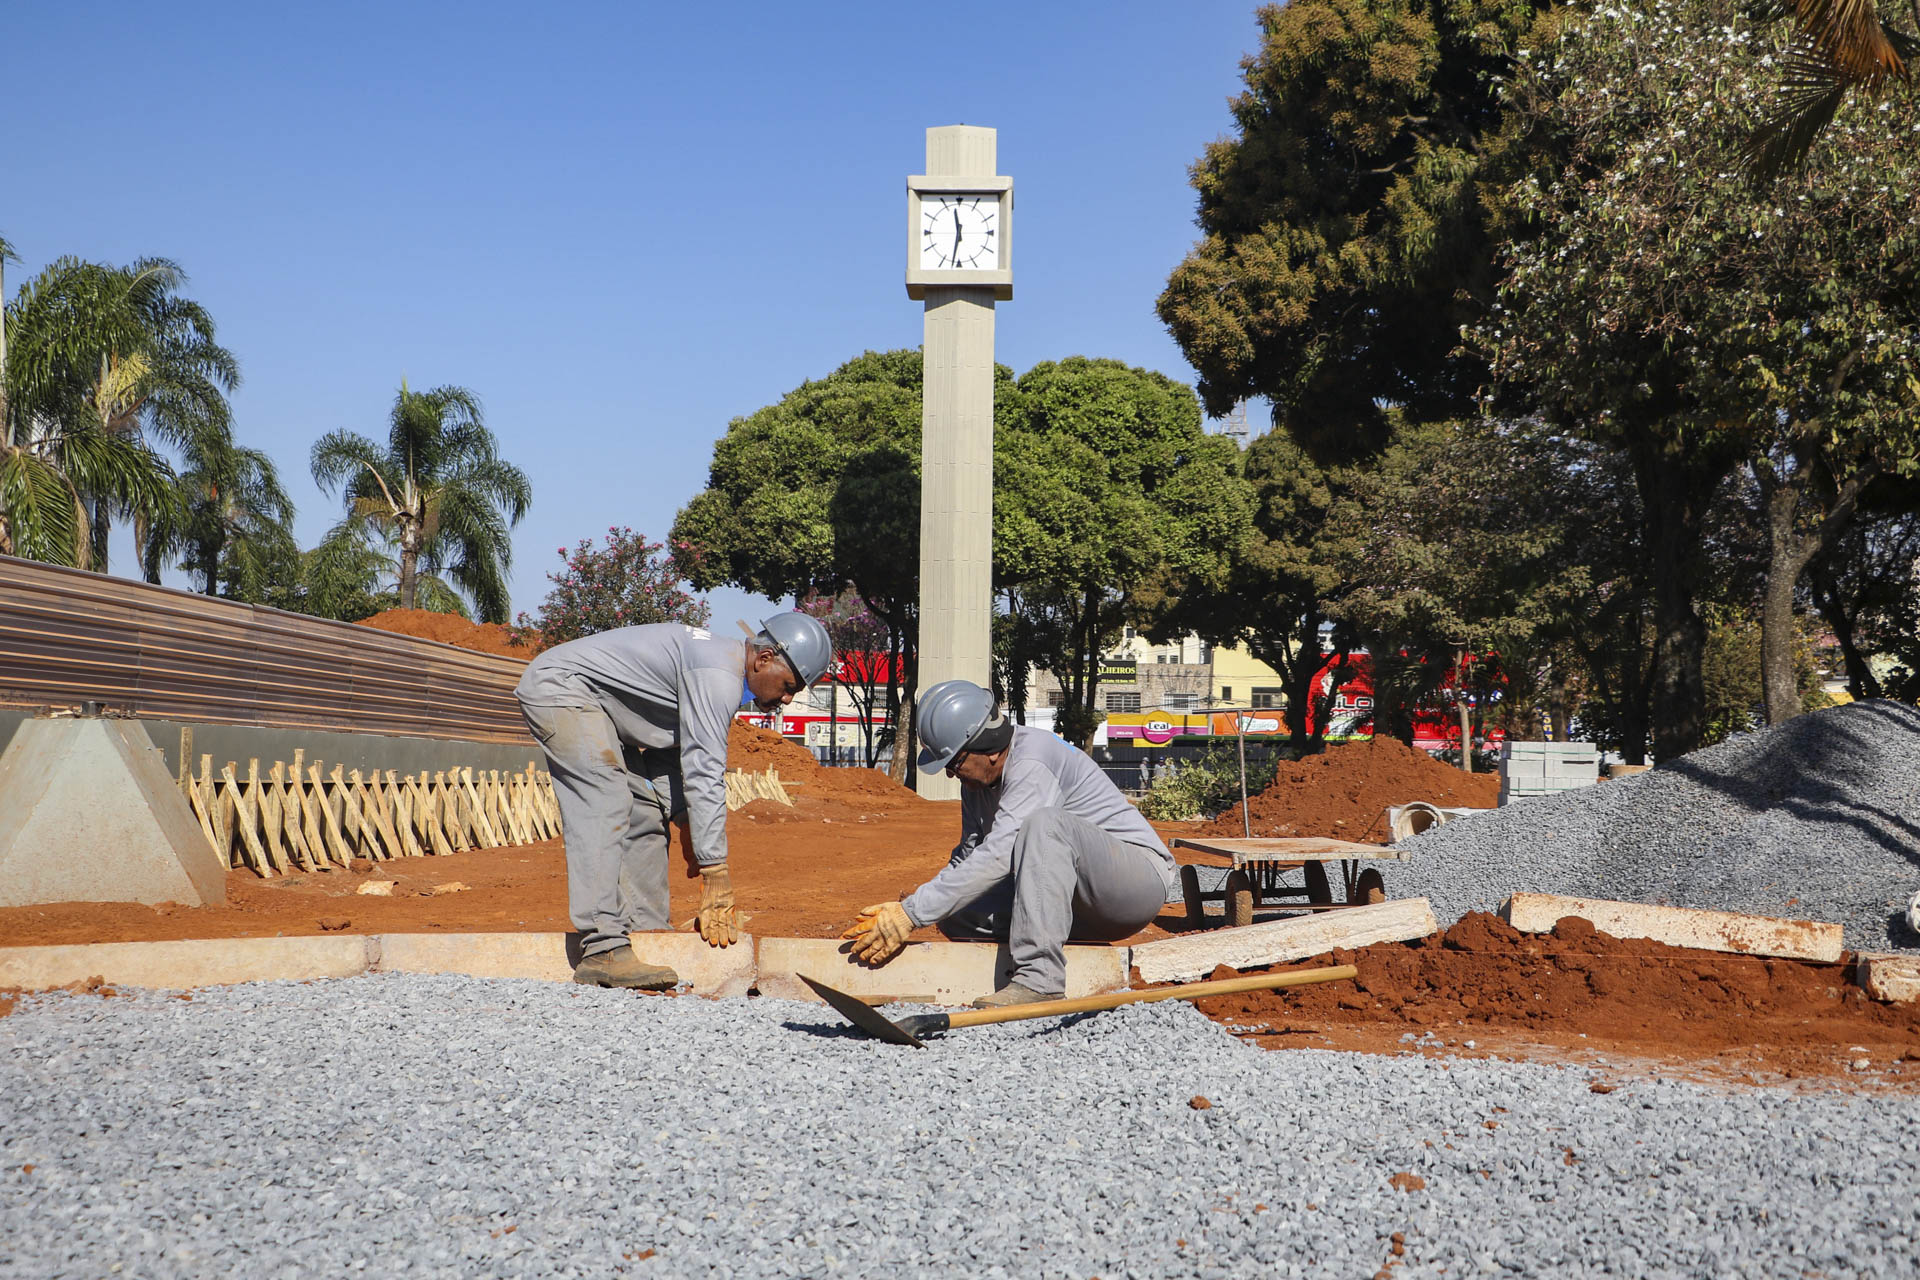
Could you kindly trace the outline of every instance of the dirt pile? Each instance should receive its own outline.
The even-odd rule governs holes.
[[[501,624],[473,622],[455,615],[419,610],[391,609],[360,620],[359,625],[412,637],[436,641],[487,654],[529,660],[539,651],[534,644],[518,645],[514,643],[512,629]]]
[[[810,803],[802,807],[807,817],[833,817],[836,810],[870,811],[922,803],[919,795],[877,770],[852,767],[827,768],[820,766],[808,750],[770,731],[736,720],[730,732],[728,768],[756,772],[777,769],[784,784],[798,786],[792,795]]]
[[[1315,836],[1385,843],[1389,838],[1385,815],[1387,806],[1422,801],[1445,807],[1493,808],[1498,804],[1499,782],[1496,774],[1467,774],[1391,737],[1334,745],[1324,752],[1296,762],[1281,762],[1272,785],[1248,802],[1253,837]],[[1200,835],[1243,836],[1241,811],[1237,804],[1197,829]]]
[[[1209,1016],[1231,1023],[1265,1022],[1278,1035],[1307,1024],[1330,1028],[1366,1026],[1375,1036],[1477,1036],[1482,1050],[1493,1046],[1488,1033],[1516,1033],[1528,1041],[1565,1044],[1578,1040],[1598,1051],[1624,1050],[1637,1056],[1701,1059],[1728,1052],[1756,1056],[1781,1067],[1805,1069],[1809,1061],[1843,1068],[1858,1048],[1876,1060],[1920,1060],[1920,1006],[1879,1004],[1850,982],[1844,966],[1715,953],[1610,937],[1582,919],[1564,918],[1550,935],[1522,934],[1491,913],[1472,913],[1435,938],[1334,952],[1331,963],[1357,965],[1357,981],[1207,999],[1198,1003]]]

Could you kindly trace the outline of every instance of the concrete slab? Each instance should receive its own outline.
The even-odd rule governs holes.
[[[1587,920],[1598,930],[1620,938],[1643,938],[1676,946],[1738,954],[1752,954],[1837,964],[1843,952],[1842,928],[1839,924],[1533,893],[1515,893],[1501,908],[1501,914],[1517,930],[1548,933],[1561,918],[1572,916]]]
[[[324,979],[354,976],[369,971],[372,939],[360,936],[194,940],[0,948],[0,988],[48,990],[97,976],[115,986],[167,989],[181,989],[259,981]]]
[[[1913,1003],[1920,1000],[1920,956],[1876,953],[1863,953],[1857,957],[1856,980],[1875,999],[1895,1003]]]
[[[866,998],[889,996],[936,1004],[963,1004],[987,995],[1005,982],[1012,969],[1011,959],[1004,945],[942,941],[910,943],[897,957],[877,969],[852,961],[838,939],[761,938],[758,945],[758,988],[763,995],[814,1001],[818,999],[796,976],[802,973],[837,989]],[[1070,945],[1065,949],[1068,998],[1124,989],[1128,974],[1128,948]]]
[[[226,866],[214,852],[160,755],[138,722],[117,719],[67,718],[23,721],[0,759],[0,907],[76,901],[176,902],[195,906],[224,901]]]
[[[376,970],[418,973],[449,973],[481,977],[570,982],[573,964],[573,934],[549,933],[380,934]],[[698,994],[718,997],[744,995],[754,985],[756,945],[750,936],[727,948],[712,948],[692,933],[640,933],[629,935],[637,956],[644,962],[669,966]]]
[[[1410,940],[1438,933],[1439,927],[1426,898],[1411,898],[1314,915],[1306,915],[1235,928],[1218,929],[1141,944],[1133,948],[1132,960],[1144,982],[1187,981],[1204,977],[1221,964],[1241,970],[1319,956],[1337,948],[1352,949],[1381,942]]]

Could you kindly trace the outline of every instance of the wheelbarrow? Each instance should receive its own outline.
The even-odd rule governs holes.
[[[1179,867],[1189,927],[1197,929],[1252,924],[1256,912],[1325,912],[1386,901],[1387,897],[1382,870],[1362,863],[1408,860],[1411,855],[1389,847],[1323,838],[1293,837],[1285,838],[1175,838],[1172,847],[1190,851],[1200,859]],[[1201,871],[1224,868],[1224,877],[1211,877],[1219,887],[1203,890]],[[1207,916],[1205,902],[1224,901],[1223,917]],[[1330,868],[1341,877],[1342,898],[1336,901]]]

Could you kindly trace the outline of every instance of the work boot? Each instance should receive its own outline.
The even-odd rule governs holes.
[[[573,982],[604,987],[656,990],[671,989],[679,984],[678,976],[671,968],[646,964],[638,960],[630,946],[621,946],[582,959],[573,972]]]
[[[1049,995],[1036,992],[1017,982],[1010,982],[990,995],[980,998],[973,1003],[975,1008],[995,1008],[1050,1001],[1062,998],[1057,995]]]

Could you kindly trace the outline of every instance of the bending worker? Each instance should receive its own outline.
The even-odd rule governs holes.
[[[828,670],[831,642],[819,620],[788,611],[766,619],[760,632],[742,641],[716,638],[706,630],[667,622],[596,633],[549,649],[530,663],[515,690],[526,720],[545,751],[563,824],[570,918],[581,935],[581,960],[573,972],[576,983],[661,990],[678,984],[673,969],[640,963],[628,942],[628,932],[669,928],[669,825],[678,819],[690,830],[691,853],[704,883],[696,928],[709,945],[725,947],[739,938],[727,860],[725,774],[729,730],[737,707],[750,701],[766,712],[780,708]]]
[[[1014,966],[1007,985],[976,1003],[982,1006],[1012,1005],[1062,997],[1065,990],[1064,944],[1069,938],[1112,942],[1138,931],[1160,911],[1177,879],[1173,857],[1152,828],[1087,755],[1049,732],[1009,722],[986,690],[965,680],[949,680],[927,690],[918,701],[916,723],[923,746],[918,763],[924,773],[944,772],[962,781],[961,840],[946,868],[903,900],[867,907],[847,933],[855,958],[876,965],[898,953],[913,928],[942,921],[949,934],[978,933],[1007,937]]]

